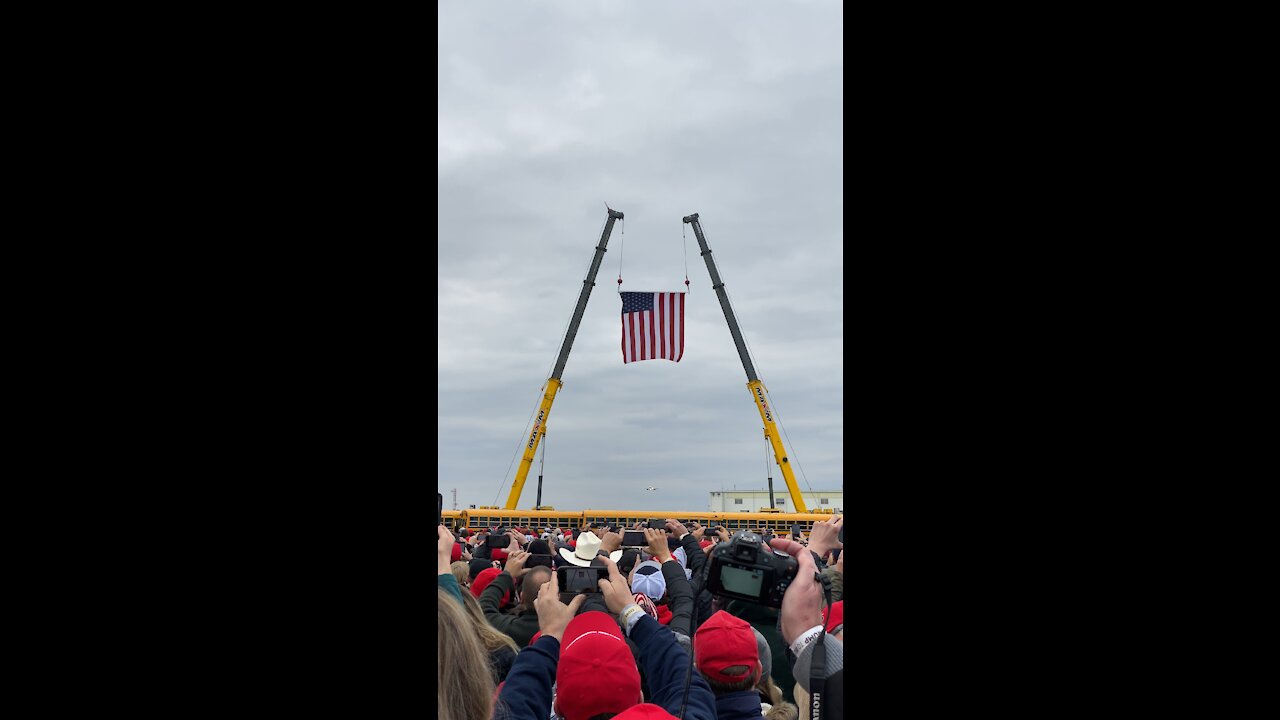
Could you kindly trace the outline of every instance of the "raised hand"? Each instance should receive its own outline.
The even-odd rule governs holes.
[[[453,556],[453,534],[444,525],[440,525],[436,530],[435,549],[435,555],[443,558],[446,560]]]
[[[508,572],[514,580],[518,580],[526,572],[525,563],[531,555],[531,553],[522,551],[518,551],[508,557],[505,567],[506,572]]]
[[[615,615],[619,614],[628,605],[634,603],[634,597],[626,580],[621,574],[616,563],[606,556],[599,557],[609,569],[609,580],[600,579],[598,583],[608,609]]]
[[[601,537],[601,550],[608,552],[612,552],[621,548],[622,544],[623,536],[617,532],[605,531]]]
[[[671,559],[671,556],[666,533],[659,529],[644,529],[648,552],[655,557],[660,563],[664,563]]]
[[[553,637],[560,641],[566,628],[586,599],[586,595],[578,595],[567,605],[561,602],[559,596],[558,573],[552,573],[549,581],[541,586],[537,598],[533,601],[542,635]]]
[[[832,549],[842,548],[843,544],[839,540],[839,534],[843,524],[843,516],[837,516],[830,520],[815,523],[809,537],[809,548],[820,557],[825,557]]]
[[[797,575],[785,591],[781,611],[781,631],[784,641],[789,645],[806,630],[823,624],[822,611],[823,598],[820,581],[816,578],[817,570],[811,553],[803,546],[789,539],[776,537],[770,544],[773,548],[792,556],[798,563]]]
[[[455,541],[452,533],[442,524],[438,526],[438,544],[437,548],[438,568],[438,574],[443,574],[451,572],[450,565],[452,554],[452,547]]]

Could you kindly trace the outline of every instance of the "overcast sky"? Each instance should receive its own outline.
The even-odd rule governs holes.
[[[763,383],[787,432],[803,491],[843,489],[843,47],[841,2],[482,2],[447,0],[439,4],[438,135],[438,484],[449,508],[456,487],[458,506],[505,503],[530,424],[606,220],[605,203],[627,215],[614,229],[548,423],[543,503],[562,509],[706,510],[710,490],[765,488],[767,448],[747,381],[694,236],[681,217],[697,212]],[[654,360],[623,365],[618,280],[620,255],[624,290],[683,290],[686,262],[692,290],[687,303],[686,350],[681,362]],[[531,509],[535,500],[539,464],[536,460],[518,506]],[[773,466],[774,489],[785,494],[781,472]]]

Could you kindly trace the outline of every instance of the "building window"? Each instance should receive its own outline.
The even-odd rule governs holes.
[[[739,505],[743,504],[743,499],[741,498],[736,498],[735,497],[734,502],[735,505]]]
[[[825,505],[829,504],[829,499],[827,498],[820,498],[820,504]]]

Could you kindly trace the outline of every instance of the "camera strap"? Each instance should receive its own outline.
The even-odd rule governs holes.
[[[810,684],[810,720],[820,720],[823,716],[825,689],[826,656],[825,643],[825,628],[815,644],[813,661],[811,665]]]
[[[823,626],[815,644],[810,671],[810,720],[820,720],[823,714],[825,698],[826,656],[825,642],[826,630],[826,621],[824,617]],[[817,579],[820,585],[828,612],[831,605],[831,581],[825,574],[817,573]]]
[[[679,713],[677,717],[682,720],[687,706],[687,702],[690,690],[692,670],[694,663],[694,657],[692,645],[692,638],[690,638],[689,659],[689,663],[686,674],[685,689]]]

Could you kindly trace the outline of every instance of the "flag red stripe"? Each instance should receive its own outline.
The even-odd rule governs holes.
[[[648,333],[649,341],[647,358],[656,359],[656,336],[654,320],[655,313],[651,311],[646,313],[648,317]]]
[[[631,339],[630,356],[633,362],[637,359],[636,352],[636,332],[635,315],[634,313],[629,316],[630,322],[630,335]]]
[[[682,358],[684,349],[685,305],[685,297],[682,293],[680,297],[679,308],[679,341],[678,345],[679,351],[679,355],[677,358],[677,363]]]
[[[665,358],[667,346],[666,327],[666,293],[658,294],[658,303],[660,319],[659,326],[661,330],[660,339],[660,353],[659,357]]]
[[[668,323],[668,331],[670,334],[670,345],[671,349],[670,358],[673,362],[676,358],[677,354],[675,339],[676,330],[675,311],[675,305],[678,300],[677,294],[672,292],[669,307],[670,317]]]

